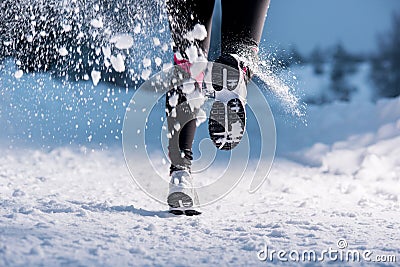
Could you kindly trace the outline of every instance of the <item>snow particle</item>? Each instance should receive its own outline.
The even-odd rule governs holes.
[[[168,49],[168,45],[167,44],[163,44],[162,47],[162,49],[165,53]]]
[[[142,71],[141,78],[144,80],[148,80],[150,77],[151,73],[151,69],[145,69]]]
[[[95,28],[102,28],[104,25],[102,21],[102,18],[97,18],[99,19],[95,18],[97,19],[92,19],[90,24]]]
[[[102,51],[105,58],[108,59],[111,57],[111,49],[108,45],[107,47],[102,47]]]
[[[27,35],[26,38],[29,43],[31,43],[33,40],[33,36],[31,35]]]
[[[123,57],[121,54],[119,54],[115,57],[116,56],[111,56],[110,60],[113,68],[114,68],[115,71],[120,72],[124,72],[125,70],[124,58]]]
[[[21,70],[17,70],[14,75],[16,77],[14,78],[20,79],[23,75],[23,71]]]
[[[62,47],[58,49],[58,53],[62,56],[64,57],[64,56],[68,55],[68,50],[64,47]]]
[[[101,72],[97,71],[93,69],[91,73],[91,75],[94,86],[98,86],[97,85],[99,82],[101,78]]]
[[[133,45],[133,39],[131,35],[127,34],[120,34],[114,36],[110,39],[110,43],[115,43],[115,47],[122,50],[123,49],[128,49],[132,47]]]
[[[188,57],[190,63],[192,63],[196,62],[196,61],[198,57],[198,48],[196,46],[192,45],[186,49],[185,52]]]
[[[155,46],[159,46],[161,44],[159,38],[155,37],[153,38],[153,42]]]
[[[178,103],[179,95],[177,94],[173,94],[173,95],[169,97],[169,105],[172,107],[176,107],[176,106]]]
[[[156,66],[160,66],[162,63],[162,59],[158,57],[157,58],[156,56],[155,61]]]
[[[176,122],[174,125],[175,132],[176,130],[178,132],[180,130],[181,126],[179,122]]]
[[[163,71],[165,71],[173,67],[173,64],[171,63],[164,63],[162,67]]]
[[[141,31],[141,25],[139,24],[137,24],[134,29],[135,30],[133,30],[135,34],[139,34]]]
[[[144,58],[142,62],[144,67],[146,68],[151,66],[151,60],[148,58]]]
[[[188,32],[183,37],[189,41],[194,42],[194,40],[198,40],[200,41],[204,40],[207,36],[207,31],[204,25],[198,24],[196,24],[193,30]]]
[[[71,25],[65,24],[63,26],[62,24],[63,30],[64,32],[68,32],[71,31],[72,28]]]

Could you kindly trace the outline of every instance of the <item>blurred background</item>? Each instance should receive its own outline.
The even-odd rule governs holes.
[[[315,75],[323,75],[329,73],[331,84],[330,88],[340,100],[348,100],[357,89],[356,87],[345,83],[347,78],[361,69],[364,63],[370,64],[370,76],[376,87],[373,93],[373,97],[394,97],[400,95],[400,49],[400,2],[395,0],[353,0],[323,1],[313,0],[299,1],[281,0],[271,2],[270,8],[264,31],[264,37],[267,43],[274,44],[279,48],[284,64],[289,65],[295,63],[312,65]],[[311,101],[323,102],[328,100],[323,98]],[[323,63],[331,63],[329,70]]]
[[[275,1],[272,0],[264,33],[264,37],[269,40],[280,44],[284,46],[296,46],[300,52],[309,55],[316,47],[325,48],[333,47],[340,42],[350,53],[364,53],[366,54],[374,52],[379,48],[377,41],[380,35],[387,34],[392,25],[393,16],[400,11],[400,3],[395,0],[385,0],[381,1],[373,0],[354,0],[320,1],[316,0],[294,1],[287,0]]]

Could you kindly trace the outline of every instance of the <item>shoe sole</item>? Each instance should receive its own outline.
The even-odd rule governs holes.
[[[193,207],[193,199],[188,195],[184,193],[180,192],[177,192],[170,194],[167,199],[168,205],[172,208],[178,208],[183,209]]]
[[[217,91],[226,90],[223,88],[225,88],[230,91],[234,90],[237,86],[240,78],[240,75],[239,70],[231,67],[227,67],[224,65],[217,62],[219,64],[213,64],[212,67],[211,77],[213,89]]]
[[[201,212],[194,210],[170,210],[169,212],[175,215],[180,216],[180,215],[193,216],[200,215],[201,213]]]
[[[233,92],[237,87],[240,79],[240,73],[238,69],[227,67],[222,64],[213,64],[211,73],[212,85],[216,92],[216,100],[213,104],[210,112],[208,129],[210,137],[216,147],[221,150],[231,150],[239,144],[245,131],[245,122],[246,118],[245,113],[245,109],[241,100],[239,99],[237,94]]]
[[[193,206],[193,201],[191,197],[181,192],[177,192],[169,195],[167,201],[170,208],[169,212],[175,215],[183,215],[190,216],[199,215],[202,213],[192,208],[194,207]]]
[[[245,109],[240,99],[238,98],[234,98],[225,103],[216,100],[213,104],[210,112],[208,129],[210,137],[216,147],[221,150],[231,150],[235,148],[240,142],[244,134],[245,128]]]

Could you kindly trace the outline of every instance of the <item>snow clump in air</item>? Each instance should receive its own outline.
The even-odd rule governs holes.
[[[104,24],[103,23],[102,18],[94,18],[96,19],[92,19],[90,24],[95,28],[103,28]]]
[[[111,56],[110,60],[113,68],[114,68],[115,71],[120,72],[124,72],[125,70],[124,58],[123,57],[121,54],[119,54],[115,57],[116,56]]]
[[[98,86],[97,85],[99,82],[101,78],[101,72],[94,70],[92,70],[91,75],[94,86]]]
[[[110,43],[115,43],[115,47],[122,50],[123,49],[128,49],[132,47],[134,42],[132,36],[128,34],[121,34],[113,36],[110,40]]]
[[[58,49],[59,54],[64,57],[64,56],[68,55],[68,50],[64,47],[62,47]]]
[[[188,32],[184,35],[184,38],[191,42],[193,42],[196,40],[202,41],[203,40],[207,37],[207,31],[204,25],[198,24],[197,23],[194,27],[194,29]]]
[[[23,71],[21,70],[17,70],[14,75],[15,78],[20,79],[23,75]]]

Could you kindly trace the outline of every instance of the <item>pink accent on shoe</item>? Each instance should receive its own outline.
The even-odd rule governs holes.
[[[248,74],[247,73],[247,68],[245,65],[242,69],[244,75]]]
[[[175,53],[174,56],[174,61],[176,65],[180,66],[183,70],[189,74],[190,74],[190,70],[191,64],[188,60],[185,59],[179,60],[177,56],[176,55]]]
[[[191,64],[187,59],[181,59],[183,60],[178,59],[178,58],[175,53],[174,56],[174,60],[175,64],[182,68],[182,69],[190,75],[191,75],[190,67],[192,66],[192,62]],[[200,74],[195,77],[194,77],[198,84],[201,85],[204,79],[205,74],[203,73],[205,72],[201,72]]]
[[[205,75],[204,72],[201,72],[196,78],[195,76],[196,82],[197,80],[198,85],[202,85],[204,78]]]
[[[251,48],[254,52],[258,53],[259,52],[259,48],[255,46],[254,46]]]

